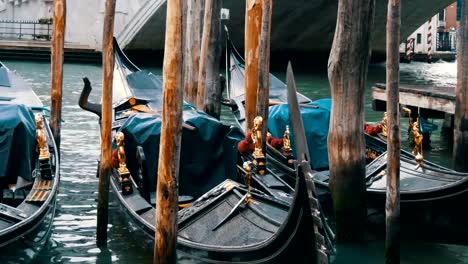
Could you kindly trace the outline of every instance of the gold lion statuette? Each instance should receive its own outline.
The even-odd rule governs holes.
[[[411,130],[413,137],[415,145],[413,149],[413,154],[415,155],[415,159],[417,163],[417,168],[421,166],[423,161],[422,148],[423,135],[420,132],[418,127],[419,123],[419,118],[417,118],[416,121],[411,124]]]
[[[47,146],[47,138],[43,128],[43,119],[42,114],[38,113],[35,114],[36,132],[36,139],[38,144],[39,150],[39,160],[48,160],[49,158],[49,154]]]
[[[128,174],[129,172],[126,165],[126,156],[124,146],[124,134],[121,132],[117,132],[115,136],[118,150],[118,154],[119,166],[118,171],[120,175],[124,174]]]
[[[262,133],[262,127],[263,121],[262,117],[258,116],[254,118],[254,127],[252,128],[251,135],[255,148],[253,154],[255,158],[260,158],[264,157],[264,155],[262,151],[262,140],[263,142]]]

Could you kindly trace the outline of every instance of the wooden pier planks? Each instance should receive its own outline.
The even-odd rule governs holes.
[[[400,84],[399,89],[400,104],[410,106],[443,112],[451,114],[455,114],[455,87],[444,87],[425,85],[404,85]],[[386,90],[385,84],[377,83],[372,88],[372,92],[373,104],[374,106],[387,101]],[[386,109],[377,108],[373,109],[379,111],[383,111]]]

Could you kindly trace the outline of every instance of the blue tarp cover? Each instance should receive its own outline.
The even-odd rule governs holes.
[[[8,183],[16,183],[17,176],[20,176],[27,180],[32,180],[31,172],[34,165],[33,160],[35,152],[36,138],[36,133],[34,116],[30,108],[24,105],[6,104],[0,104],[0,177],[7,177]]]
[[[186,123],[196,127],[196,132],[183,129],[182,136],[179,175],[179,194],[198,197],[218,184],[223,180],[227,178],[235,179],[236,173],[237,151],[237,143],[244,138],[240,129],[224,125],[219,121],[204,113],[197,111],[189,105],[184,105],[183,118]],[[146,161],[146,170],[149,180],[150,189],[155,189],[157,180],[156,176],[158,168],[161,118],[150,114],[139,113],[130,116],[120,129],[125,134],[125,145],[127,160],[127,164],[132,175],[136,175],[136,167],[135,160],[129,157],[135,157],[136,147],[141,144],[145,153]]]
[[[312,167],[315,169],[326,168],[328,167],[328,160],[327,139],[330,119],[331,103],[331,99],[323,99],[312,102],[307,104],[318,106],[318,108],[311,108],[301,107],[300,109],[305,130]],[[268,127],[271,134],[277,138],[282,138],[287,124],[290,128],[290,137],[294,155],[295,153],[294,142],[294,138],[287,104],[271,106],[268,121]]]

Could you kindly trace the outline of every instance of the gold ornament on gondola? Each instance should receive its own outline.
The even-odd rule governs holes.
[[[117,145],[118,153],[119,166],[118,171],[120,175],[124,174],[128,174],[129,172],[126,165],[126,156],[124,146],[124,134],[121,132],[117,132],[115,137]]]
[[[36,112],[35,116],[36,132],[37,132],[36,139],[38,144],[39,150],[39,160],[48,160],[49,158],[49,154],[47,146],[47,139],[43,126],[43,119],[42,114]]]
[[[255,148],[253,154],[256,157],[264,157],[264,155],[262,151],[262,140],[263,142],[262,133],[262,127],[263,121],[262,117],[258,116],[254,118],[254,127],[253,125],[251,136],[252,134],[252,140],[254,144]]]
[[[262,131],[263,120],[261,116],[258,116],[254,118],[254,125],[251,131],[252,142],[254,143],[254,151],[252,155],[253,155],[254,159],[254,164],[256,167],[256,172],[262,175],[264,175],[266,170],[266,159],[264,154],[262,150],[262,144],[263,140]]]
[[[245,177],[245,184],[247,189],[247,193],[246,200],[244,204],[245,205],[251,202],[252,201],[252,197],[250,193],[251,179],[252,175],[251,174],[251,162],[247,161],[243,163],[243,168],[246,172]]]
[[[286,153],[290,153],[292,151],[290,143],[290,132],[289,127],[287,124],[283,137],[283,151]]]
[[[419,128],[419,118],[417,118],[416,121],[411,124],[411,130],[413,137],[415,145],[413,149],[413,154],[415,155],[415,159],[417,163],[416,169],[417,168],[418,168],[423,165],[422,164],[424,157],[423,159],[422,151],[422,147],[423,135],[420,133]]]

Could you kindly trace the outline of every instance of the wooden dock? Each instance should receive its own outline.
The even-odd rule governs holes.
[[[46,40],[18,40],[0,39],[0,59],[29,60],[50,61],[50,52],[51,42]],[[70,62],[80,62],[101,63],[101,53],[93,49],[86,45],[82,45],[71,43],[65,43],[64,48],[65,61]]]
[[[410,85],[400,84],[399,88],[400,104],[411,108],[419,108],[427,113],[428,117],[435,118],[444,118],[444,114],[454,114],[455,110],[455,87],[443,87],[427,85]],[[374,110],[379,111],[386,111],[386,104],[387,98],[385,88],[385,84],[377,83],[372,88],[372,105]]]

